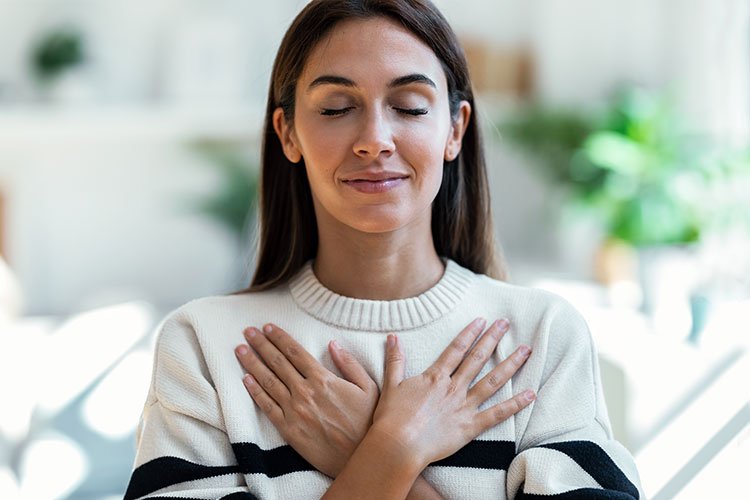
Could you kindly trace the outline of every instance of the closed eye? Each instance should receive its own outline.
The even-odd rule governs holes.
[[[412,116],[417,116],[426,115],[429,111],[425,108],[397,108],[396,106],[395,110],[400,113]]]
[[[321,115],[328,116],[337,116],[345,114],[349,111],[355,108],[351,106],[349,107],[333,109],[322,109],[320,113]]]

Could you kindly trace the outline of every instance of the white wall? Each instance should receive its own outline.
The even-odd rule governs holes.
[[[190,205],[196,195],[207,195],[217,188],[217,178],[210,164],[198,160],[179,144],[132,141],[100,144],[86,139],[65,143],[45,142],[35,149],[3,155],[4,176],[0,174],[0,183],[8,194],[8,260],[20,280],[25,296],[25,311],[31,314],[63,314],[108,302],[142,298],[167,309],[200,295],[226,292],[238,284],[242,269],[238,247],[231,234],[204,217],[195,214]]]
[[[0,120],[0,183],[9,194],[11,262],[22,281],[31,312],[58,312],[77,307],[103,287],[135,290],[168,307],[198,295],[226,291],[237,272],[239,258],[229,236],[208,222],[174,212],[172,202],[186,193],[211,191],[216,179],[184,150],[184,137],[161,136],[157,139],[135,136],[101,145],[96,132],[78,142],[37,142],[33,131],[21,147],[12,120]],[[459,32],[513,47],[528,45],[536,49],[536,89],[540,98],[554,103],[593,104],[606,97],[615,84],[625,81],[675,88],[695,125],[740,141],[746,140],[750,117],[748,63],[748,2],[741,0],[440,0],[436,2]],[[78,21],[91,41],[90,61],[80,76],[89,92],[78,92],[86,107],[145,108],[156,100],[178,109],[217,108],[220,115],[241,107],[250,117],[263,103],[275,50],[288,24],[305,1],[248,2],[244,0],[196,1],[0,0],[0,119],[5,112],[2,105],[32,97],[24,63],[27,47],[39,29],[66,20]],[[550,269],[565,267],[577,274],[588,272],[587,251],[567,252],[573,260],[563,258],[555,217],[558,201],[523,161],[487,136],[497,229],[513,269],[531,265]],[[247,122],[250,132],[259,125]]]

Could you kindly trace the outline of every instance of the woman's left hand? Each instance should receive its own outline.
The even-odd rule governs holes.
[[[247,328],[244,333],[252,349],[245,345],[238,346],[235,351],[247,374],[244,379],[245,385],[252,398],[288,443],[304,458],[318,470],[331,477],[336,477],[343,468],[371,425],[373,413],[379,397],[379,387],[355,358],[333,341],[328,345],[332,359],[344,378],[339,377],[324,367],[285,331],[274,325],[266,325],[263,333],[255,328]]]

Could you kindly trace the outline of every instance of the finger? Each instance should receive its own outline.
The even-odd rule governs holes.
[[[387,338],[386,347],[386,360],[384,372],[384,387],[394,387],[399,385],[404,378],[405,366],[405,359],[400,347],[397,336],[393,334],[389,334]]]
[[[470,389],[467,394],[467,400],[473,405],[478,407],[507,383],[518,370],[526,361],[532,351],[527,345],[521,345],[511,355],[496,366]]]
[[[284,330],[273,324],[267,324],[263,327],[267,339],[271,341],[280,352],[284,354],[287,359],[297,371],[305,377],[309,377],[315,373],[325,369],[320,362],[311,355],[306,349]]]
[[[265,335],[255,328],[251,327],[244,330],[245,337],[258,355],[269,369],[273,371],[278,378],[291,390],[293,386],[302,382],[303,377],[290,362],[287,358]]]
[[[484,328],[486,321],[481,318],[477,318],[461,331],[428,369],[431,369],[447,373],[448,375],[452,374],[459,365],[467,352]]]
[[[243,378],[243,382],[248,392],[254,401],[265,415],[267,416],[278,430],[284,421],[284,414],[282,409],[273,398],[268,395],[265,391],[250,374],[246,374]]]
[[[289,390],[282,382],[261,360],[248,346],[244,344],[236,347],[235,352],[242,365],[249,374],[253,376],[255,380],[264,390],[269,395],[280,405],[285,405],[291,398],[291,394]]]
[[[525,408],[535,400],[536,396],[532,390],[526,390],[505,401],[480,412],[475,417],[474,422],[477,427],[475,430],[477,435],[501,423]]]
[[[465,387],[476,377],[491,356],[503,336],[508,331],[509,323],[505,318],[494,322],[476,343],[452,376],[453,380],[460,386]]]
[[[359,362],[347,351],[340,346],[334,340],[329,343],[329,350],[334,363],[345,379],[354,384],[364,391],[370,391],[378,387],[374,381]]]

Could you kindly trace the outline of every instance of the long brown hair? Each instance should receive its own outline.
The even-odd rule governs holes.
[[[255,273],[249,291],[266,290],[288,281],[307,261],[315,257],[318,245],[318,232],[309,183],[303,163],[293,164],[286,158],[272,122],[275,109],[282,108],[286,120],[293,123],[296,85],[312,49],[342,20],[385,17],[400,23],[433,50],[443,66],[447,80],[451,115],[456,118],[461,100],[468,101],[473,109],[463,138],[461,151],[456,159],[444,164],[442,184],[432,206],[432,230],[434,245],[438,255],[446,257],[475,272],[503,280],[504,274],[495,247],[484,153],[476,116],[476,109],[465,57],[454,33],[445,18],[429,0],[312,0],[297,16],[283,38],[274,63],[267,104],[261,159],[259,249]]]

